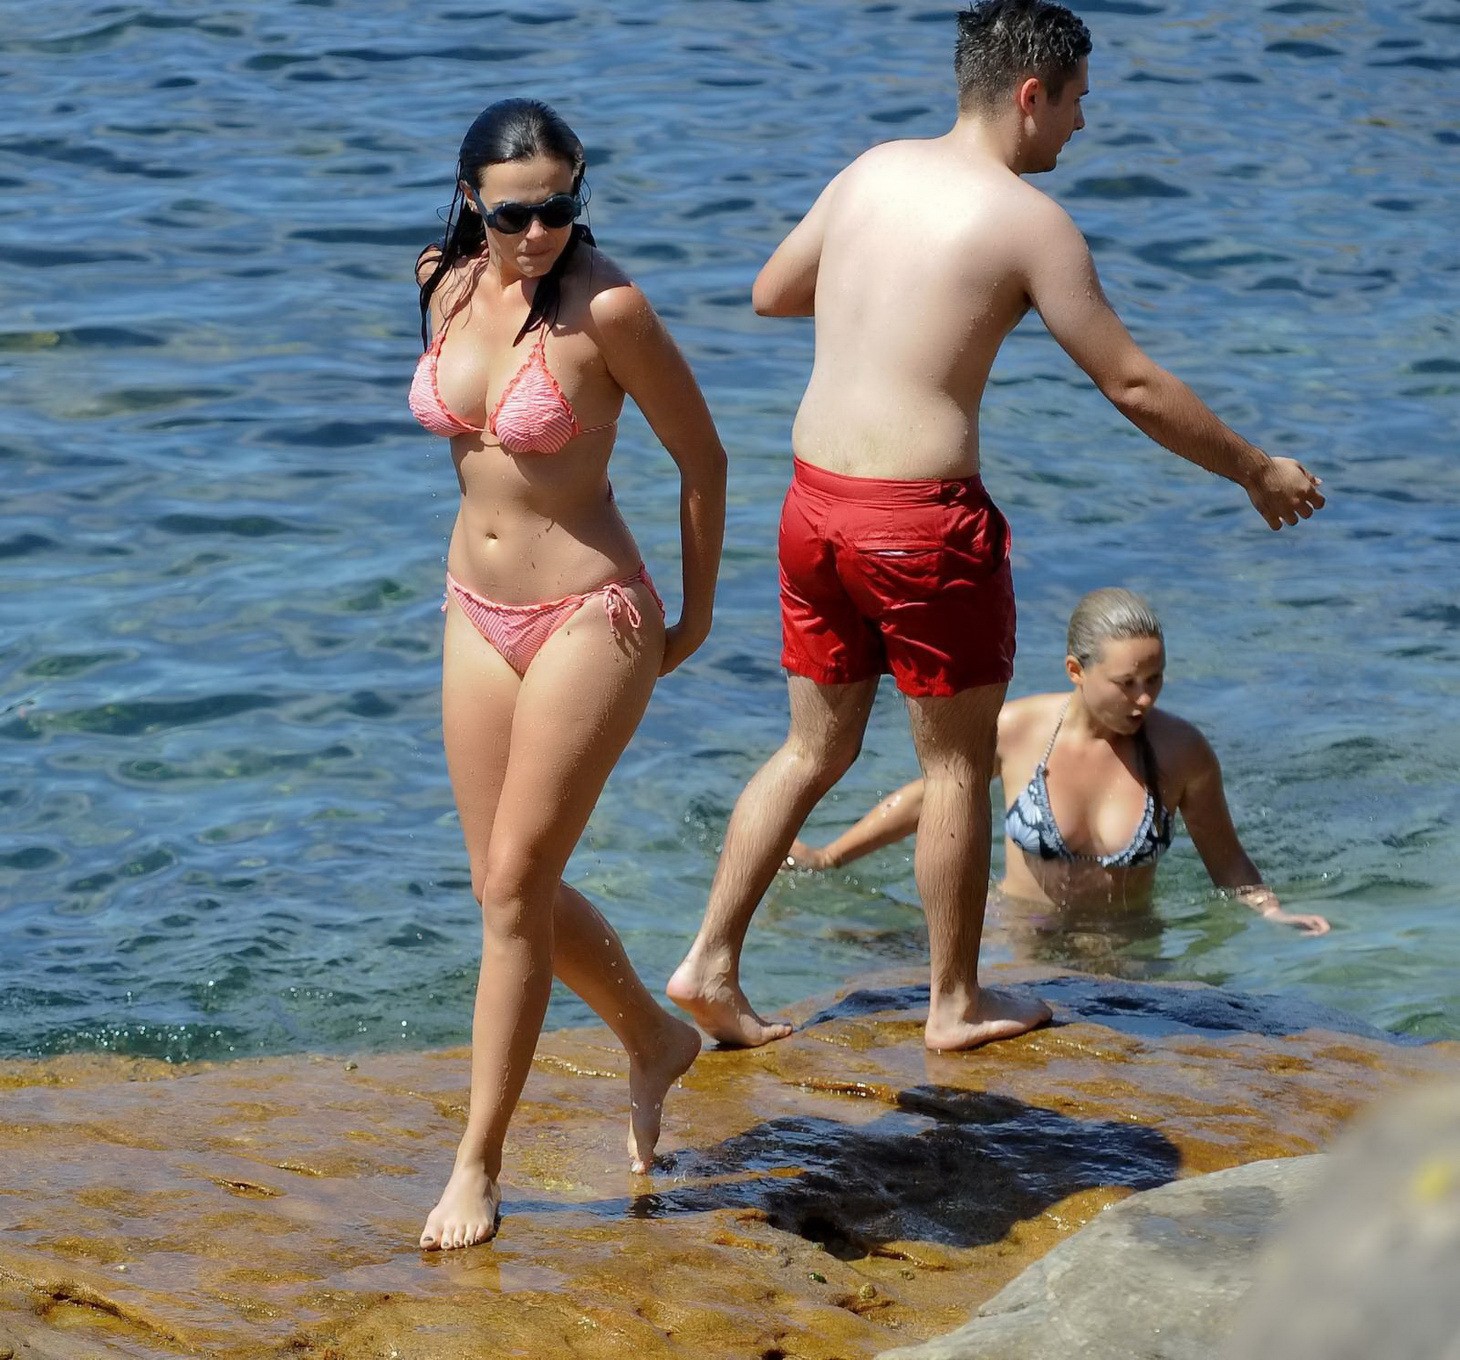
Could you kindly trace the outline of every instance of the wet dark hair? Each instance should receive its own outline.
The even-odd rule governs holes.
[[[955,66],[960,108],[991,108],[1021,80],[1032,75],[1040,80],[1052,101],[1059,101],[1066,83],[1075,76],[1080,61],[1091,53],[1093,43],[1088,28],[1071,10],[1050,0],[981,0],[957,15],[958,33],[955,49]]]
[[[485,108],[469,127],[459,150],[455,190],[447,215],[444,239],[422,252],[417,264],[434,248],[440,252],[432,272],[420,286],[421,331],[423,347],[429,340],[429,302],[437,286],[457,261],[480,254],[486,244],[486,228],[479,214],[469,207],[461,182],[479,187],[481,171],[491,165],[546,156],[572,167],[572,194],[583,193],[586,158],[582,142],[556,111],[539,100],[512,98],[499,101]],[[594,237],[586,224],[574,223],[569,240],[547,274],[538,281],[529,312],[514,344],[535,328],[556,319],[561,293],[561,280],[580,243],[594,244]]]

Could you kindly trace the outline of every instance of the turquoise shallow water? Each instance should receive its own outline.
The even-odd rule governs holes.
[[[747,289],[761,261],[832,171],[871,141],[941,131],[950,119],[951,10],[903,3],[634,3],[530,8],[272,1],[213,6],[70,2],[14,9],[0,38],[0,477],[0,1054],[102,1049],[183,1059],[286,1050],[432,1045],[465,1039],[477,932],[439,747],[437,603],[455,489],[445,448],[409,422],[403,398],[418,344],[410,264],[448,197],[455,143],[481,105],[512,92],[555,102],[588,142],[594,229],[657,302],[698,371],[732,455],[730,527],[716,635],[658,694],[571,867],[616,923],[646,978],[660,985],[693,935],[733,797],[784,730],[772,550],[790,420],[809,364],[809,326],[754,318]],[[1012,519],[1021,614],[1018,693],[1060,685],[1063,619],[1082,590],[1120,581],[1147,592],[1168,619],[1169,704],[1213,737],[1247,846],[1292,907],[1329,914],[1335,932],[1319,942],[1276,929],[1214,896],[1184,839],[1164,868],[1156,923],[1041,942],[1042,957],[1298,994],[1410,1034],[1460,1036],[1456,557],[1460,378],[1456,163],[1460,140],[1460,15],[1449,0],[1221,7],[1203,0],[1102,0],[1079,6],[1097,36],[1086,129],[1044,182],[1090,235],[1109,293],[1143,343],[1253,438],[1310,461],[1333,498],[1319,521],[1271,536],[1235,490],[1169,457],[1126,427],[1033,321],[1018,329],[998,365],[984,420],[985,477]],[[925,949],[907,854],[895,848],[837,875],[778,883],[753,927],[746,968],[755,999],[774,1007]],[[676,580],[673,466],[631,416],[615,458],[615,487],[661,584]],[[863,759],[810,823],[826,834],[914,773],[904,717],[891,690],[880,697]],[[551,1023],[587,1018],[562,996]],[[1019,947],[1000,929],[993,957]]]

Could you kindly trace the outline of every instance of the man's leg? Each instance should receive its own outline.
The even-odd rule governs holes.
[[[703,922],[693,947],[667,984],[668,996],[691,1014],[703,1030],[722,1043],[754,1047],[790,1034],[790,1025],[768,1023],[753,1011],[739,984],[739,959],[748,924],[808,814],[855,760],[876,692],[878,676],[849,684],[823,685],[795,675],[789,677],[790,729],[785,743],[747,784],[731,816]]]
[[[990,781],[995,753],[997,720],[1007,686],[996,684],[967,689],[949,698],[908,698],[911,731],[926,781],[915,856],[915,875],[927,920],[931,959],[930,1009],[924,1038],[928,1049],[965,1049],[1026,1032],[1051,1018],[1043,1001],[979,987],[977,968],[988,888],[991,840]]]

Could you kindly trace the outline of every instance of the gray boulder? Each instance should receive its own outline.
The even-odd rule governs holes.
[[[1337,1144],[1312,1198],[1279,1230],[1261,1260],[1256,1283],[1243,1305],[1236,1331],[1224,1356],[1237,1360],[1460,1360],[1460,1085],[1421,1089],[1367,1113]]]
[[[881,1360],[1122,1360],[1212,1360],[1232,1332],[1238,1303],[1257,1277],[1259,1248],[1281,1214],[1310,1195],[1323,1173],[1324,1155],[1261,1161],[1140,1192],[1110,1209],[1047,1254],[992,1299],[962,1329],[920,1345],[885,1352]]]

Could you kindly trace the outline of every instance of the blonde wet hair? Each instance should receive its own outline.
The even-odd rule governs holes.
[[[1125,588],[1106,587],[1089,592],[1077,604],[1070,618],[1067,636],[1067,653],[1076,658],[1083,668],[1098,660],[1107,641],[1155,638],[1165,644],[1162,626],[1154,610],[1143,597]]]

